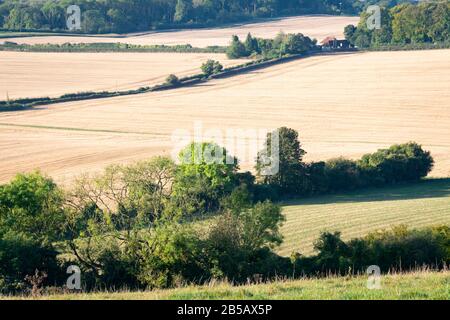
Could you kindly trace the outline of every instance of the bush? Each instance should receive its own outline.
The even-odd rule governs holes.
[[[227,50],[227,57],[230,59],[238,59],[244,57],[246,57],[250,55],[247,51],[244,44],[240,41],[238,36],[234,35],[232,38],[231,44],[229,46]]]
[[[177,286],[188,283],[200,283],[203,281],[207,281],[210,277],[204,261],[202,249],[203,245],[198,234],[191,229],[188,225],[172,224],[165,224],[154,229],[150,235],[144,237],[136,252],[139,263],[137,276],[141,284],[148,288],[167,288]]]
[[[55,284],[58,278],[58,271],[57,254],[56,250],[49,245],[45,245],[23,233],[8,231],[0,236],[0,277],[3,281],[0,285],[0,293],[4,293],[23,292],[28,286],[25,280],[26,276],[34,275],[37,270],[47,273],[47,284]]]
[[[0,231],[7,230],[19,234],[21,233],[42,244],[48,244],[61,238],[61,232],[63,228],[64,220],[64,214],[62,209],[63,197],[62,191],[57,186],[51,179],[44,176],[38,172],[27,174],[19,174],[8,184],[4,185],[0,185]]]
[[[180,84],[180,82],[179,78],[175,75],[172,74],[170,75],[166,78],[166,84],[174,86],[176,86]]]
[[[201,69],[204,75],[209,76],[219,73],[223,70],[223,68],[222,63],[221,65],[219,61],[211,60],[211,59],[206,62],[207,63],[202,64]]]
[[[364,273],[369,266],[376,265],[380,267],[383,273],[391,270],[408,271],[424,266],[433,267],[441,269],[446,267],[450,261],[450,226],[431,227],[420,230],[409,230],[404,226],[399,226],[389,230],[378,231],[361,238],[353,239],[347,242],[342,241],[340,232],[331,233],[327,232],[323,233],[315,244],[315,249],[319,252],[316,256],[305,258],[301,257],[294,260],[297,272],[309,274],[318,273],[324,275],[331,273],[345,274],[350,271],[354,273]]]
[[[426,176],[433,169],[434,161],[429,152],[423,150],[421,146],[413,142],[400,145],[395,145],[387,149],[383,149],[379,150],[375,153],[366,155],[358,162],[358,167],[364,176],[367,185],[373,185],[392,184],[402,182],[410,182],[417,181]]]
[[[215,278],[227,279],[237,283],[241,283],[256,277],[266,278],[270,276],[274,276],[279,269],[278,263],[284,260],[276,256],[271,250],[280,244],[282,239],[279,229],[284,220],[280,207],[269,202],[255,204],[254,207],[244,210],[239,213],[227,212],[216,219],[215,223],[211,226],[209,234],[206,240],[205,248],[209,262],[210,274]]]
[[[360,173],[356,162],[354,161],[343,158],[337,158],[329,160],[325,163],[325,175],[327,179],[328,183],[328,191],[335,192],[347,190],[355,189],[361,186],[360,177]]]

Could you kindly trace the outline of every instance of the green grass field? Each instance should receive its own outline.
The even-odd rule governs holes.
[[[372,299],[379,300],[384,299],[388,300],[433,299],[446,300],[450,299],[450,272],[421,272],[399,275],[389,275],[381,277],[381,290],[368,290],[367,285],[367,277],[332,277],[324,279],[308,279],[293,281],[280,281],[272,283],[234,287],[227,284],[221,284],[199,287],[191,287],[169,290],[161,290],[150,292],[134,292],[75,294],[44,296],[39,299],[66,300],[200,300],[239,300],[243,299],[254,300],[348,300],[361,299],[365,300]]]
[[[294,250],[308,256],[313,253],[313,243],[319,236],[321,231],[341,231],[344,239],[348,239],[363,236],[370,232],[403,224],[413,227],[422,227],[439,224],[450,224],[450,179],[434,179],[411,185],[354,192],[342,195],[332,195],[312,198],[286,204],[283,211],[287,219],[282,229],[285,239],[279,250],[280,254],[289,256]]]

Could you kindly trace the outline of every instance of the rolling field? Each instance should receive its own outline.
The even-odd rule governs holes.
[[[69,36],[65,35],[59,36],[41,36],[10,38],[5,40],[23,44],[44,44],[48,43],[59,44],[70,42],[72,43],[117,42],[141,45],[148,45],[163,44],[167,45],[188,44],[197,47],[204,47],[218,45],[224,46],[229,44],[232,35],[237,35],[244,38],[249,31],[255,36],[267,38],[273,38],[278,32],[282,31],[286,33],[302,33],[320,41],[329,36],[343,37],[343,32],[345,25],[358,23],[359,17],[332,16],[322,15],[311,15],[295,17],[276,19],[255,23],[242,24],[229,27],[221,27],[205,29],[177,30],[132,34],[124,36],[113,35],[107,36]]]
[[[299,252],[304,255],[313,255],[313,243],[319,236],[322,231],[341,231],[344,240],[349,240],[353,238],[364,236],[371,232],[404,224],[412,228],[418,228],[442,224],[450,224],[450,179],[437,179],[422,182],[414,185],[361,191],[342,195],[333,195],[317,197],[292,203],[286,204],[283,211],[287,220],[281,230],[284,236],[284,242],[278,251],[281,255],[288,256],[293,252]]]
[[[450,50],[432,50],[434,51],[379,52],[317,56],[280,65],[221,80],[215,80],[201,85],[163,92],[44,106],[29,111],[0,113],[0,181],[7,181],[18,172],[40,168],[61,182],[70,182],[74,176],[87,171],[96,171],[112,163],[123,163],[162,154],[170,155],[180,147],[178,138],[183,137],[185,146],[193,137],[197,125],[205,135],[207,129],[216,129],[225,136],[227,129],[274,129],[283,125],[298,130],[304,149],[308,151],[307,160],[321,160],[342,155],[354,158],[382,147],[414,140],[431,151],[437,163],[432,176],[450,177]],[[243,158],[242,168],[251,169],[258,145],[252,140],[242,142],[248,146],[249,155]],[[233,149],[219,137],[212,139],[205,137]],[[239,131],[229,135],[240,138]]]
[[[173,73],[180,77],[200,73],[200,66],[209,59],[219,60],[225,67],[244,63],[248,60],[228,60],[224,54],[172,53],[43,53],[21,52],[2,52],[0,54],[0,100],[7,100],[7,95],[11,99],[30,97],[56,97],[68,93],[74,93],[88,91],[107,91],[126,90],[163,83],[168,75]]]
[[[190,287],[168,290],[158,290],[150,292],[93,293],[89,294],[55,295],[41,297],[42,300],[424,300],[450,300],[450,272],[433,272],[421,271],[408,274],[397,274],[382,276],[380,290],[367,290],[367,277],[332,277],[324,279],[307,279],[292,281],[280,281],[264,284],[240,286],[231,286],[227,284],[221,284],[199,287]]]

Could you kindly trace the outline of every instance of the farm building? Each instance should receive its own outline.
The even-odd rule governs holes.
[[[334,37],[326,37],[321,43],[322,49],[325,50],[331,50],[348,49],[353,48],[352,44],[347,40],[339,40]]]

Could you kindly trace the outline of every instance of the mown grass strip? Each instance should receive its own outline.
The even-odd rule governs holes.
[[[313,252],[313,243],[322,231],[341,231],[345,240],[366,235],[367,233],[403,224],[413,227],[421,227],[439,224],[450,224],[450,179],[427,179],[420,183],[379,189],[371,189],[345,194],[321,196],[288,203],[283,207],[287,220],[282,229],[285,240],[277,252],[288,257],[294,250],[309,256]]]

